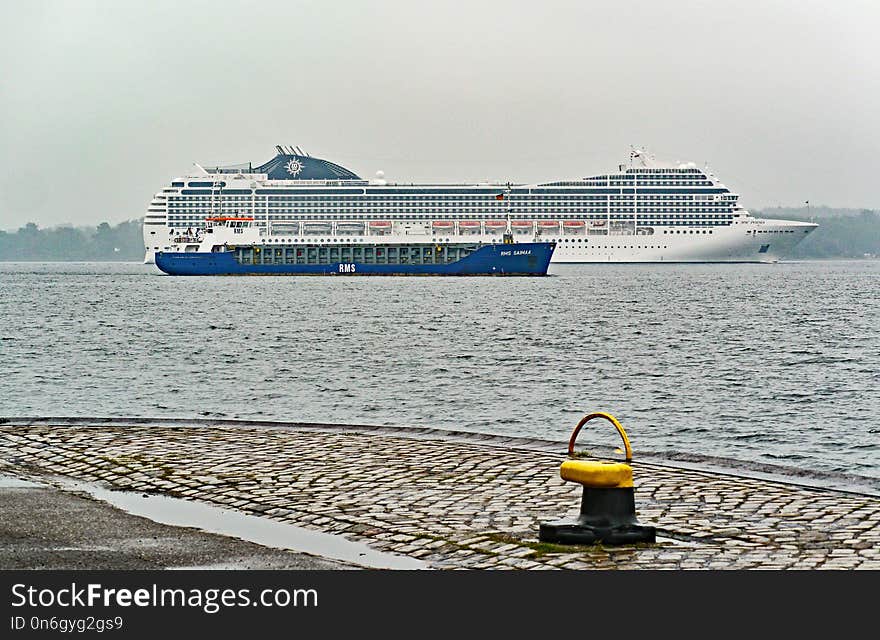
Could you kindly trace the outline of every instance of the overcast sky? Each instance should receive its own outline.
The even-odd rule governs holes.
[[[849,1],[578,1],[420,2],[372,0],[166,2],[162,1],[50,2],[1,0],[0,15],[0,228],[11,229],[33,220],[42,226],[115,222],[142,216],[153,194],[194,162],[264,162],[274,154],[274,144],[291,144],[369,177],[381,168],[392,181],[508,179],[522,183],[606,172],[627,159],[630,144],[643,146],[660,158],[707,163],[750,207],[816,205],[880,208],[880,37],[880,3]]]

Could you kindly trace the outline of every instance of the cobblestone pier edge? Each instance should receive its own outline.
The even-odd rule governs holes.
[[[537,542],[539,522],[577,515],[581,487],[560,480],[558,470],[565,444],[431,429],[241,421],[152,418],[40,418],[0,418],[0,473],[52,482],[52,477],[70,477],[122,490],[157,493],[202,502],[364,542],[377,549],[418,558],[435,568],[524,569],[880,569],[880,496],[782,481],[638,459],[633,462],[637,516],[641,522],[658,527],[658,544],[615,547],[561,547]]]

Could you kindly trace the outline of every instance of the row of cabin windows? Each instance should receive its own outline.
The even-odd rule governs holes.
[[[677,174],[700,173],[700,169],[696,168],[634,168],[626,170],[628,175],[651,174]]]
[[[386,196],[369,194],[333,195],[296,195],[292,196],[274,195],[227,195],[223,193],[201,195],[169,195],[168,199],[172,201],[214,200],[237,201],[263,201],[267,198],[271,201],[305,201],[342,202],[361,201],[384,202],[427,202],[442,201],[457,202],[474,201],[480,203],[503,203],[527,200],[555,201],[572,200],[580,201],[589,200],[597,200],[602,201],[609,197],[613,199],[632,199],[634,194],[555,194],[519,194],[501,199],[496,196],[488,196],[476,194],[462,195],[436,195],[413,196],[402,195]],[[695,194],[677,194],[673,192],[662,194],[636,194],[639,199],[694,199]]]
[[[644,220],[639,223],[643,226],[647,225],[670,226],[705,227],[718,226],[729,226],[731,222],[723,222],[713,223],[698,221],[684,221],[676,222],[649,220]],[[178,226],[182,224],[190,226],[196,225],[203,226],[204,222],[197,219],[175,216],[169,216],[168,220]],[[668,233],[712,233],[712,229],[693,229],[684,231],[674,230],[669,230]],[[272,221],[285,221],[284,217],[277,216],[268,218]],[[623,220],[622,223],[629,226],[633,226],[633,220]],[[258,226],[265,223],[257,221]],[[770,231],[761,231],[761,233],[770,233]],[[287,220],[287,222],[294,223],[294,221]],[[331,224],[328,220],[326,224]]]
[[[613,220],[630,220],[634,219],[652,221],[685,221],[710,222],[727,222],[733,219],[732,215],[673,214],[659,215],[642,215],[634,216],[630,213],[623,214],[619,213],[608,214],[573,216],[565,216],[565,219],[572,219],[603,220],[609,218]],[[393,214],[381,217],[405,220],[410,219],[429,220],[437,217],[432,215],[404,215]],[[281,215],[271,214],[267,216],[264,212],[257,217],[273,220],[280,220],[289,219],[291,215]],[[173,212],[168,215],[168,219],[182,219],[189,218],[196,219],[199,215],[189,214],[177,215]],[[327,215],[306,215],[297,217],[297,219],[325,219]],[[458,214],[454,214],[443,217],[454,219],[470,219],[474,216]],[[363,216],[348,215],[338,217],[343,220],[361,220]],[[557,217],[549,214],[536,214],[533,218],[542,219]],[[492,219],[502,219],[497,217]]]
[[[593,245],[589,247],[597,250],[612,249],[667,249],[669,246],[653,245]],[[565,249],[564,245],[562,248]]]
[[[517,218],[525,215],[531,218],[603,219],[607,217],[624,219],[631,218],[730,220],[735,217],[732,209],[717,211],[709,211],[684,207],[668,208],[661,207],[651,208],[641,207],[636,211],[628,207],[614,207],[597,209],[581,208],[569,208],[559,209],[537,208],[515,211],[513,216]],[[358,209],[347,210],[341,215],[331,208],[313,208],[302,210],[279,207],[262,208],[256,211],[235,209],[231,207],[223,211],[244,211],[260,217],[277,214],[294,215],[299,218],[309,218],[308,212],[314,212],[319,217],[331,216],[346,219],[372,218],[427,219],[440,217],[459,218],[485,217],[489,219],[504,219],[498,212],[488,212],[463,208],[450,209],[436,208],[418,208],[405,211],[365,211],[361,214]],[[170,215],[205,215],[211,211],[201,208],[177,207],[167,210]]]
[[[715,214],[698,213],[679,209],[658,209],[648,210],[644,209],[634,212],[628,209],[594,210],[562,210],[532,209],[518,210],[515,217],[526,216],[537,218],[549,218],[558,217],[570,219],[586,218],[590,219],[619,218],[686,219],[727,220],[733,217],[732,212],[723,212]],[[484,217],[485,213],[477,210],[457,209],[452,211],[444,210],[417,209],[404,212],[365,212],[351,211],[341,216],[338,211],[322,210],[301,211],[278,208],[268,210],[240,210],[236,209],[224,210],[222,214],[246,214],[258,217],[269,215],[279,215],[301,217],[316,215],[320,217],[356,218],[380,218],[387,217],[401,219],[459,218]],[[217,213],[204,210],[173,209],[166,212],[170,215],[181,215],[196,216]]]
[[[636,203],[641,206],[658,206],[662,205],[695,206],[706,208],[725,208],[733,205],[735,199],[715,200],[704,200],[687,197],[662,197],[640,196],[634,200],[632,196],[611,196],[610,200],[604,198],[595,200],[559,200],[538,198],[508,202],[506,206],[516,208],[540,206],[567,207],[600,207],[609,204],[620,206],[632,206]],[[303,206],[358,207],[386,208],[420,206],[471,207],[502,209],[491,204],[471,201],[453,202],[424,200],[413,202],[401,200],[384,201],[364,200],[344,202],[336,202],[328,200],[306,201],[275,199],[256,201],[228,198],[213,201],[214,206],[242,206],[249,207],[282,206]],[[184,206],[207,205],[213,202],[208,198],[186,197],[182,199],[171,200],[167,206]]]
[[[596,195],[582,194],[570,194],[548,195],[544,194],[520,195],[509,198],[483,198],[476,196],[425,196],[421,197],[405,196],[394,197],[365,195],[339,196],[250,196],[218,194],[214,196],[208,195],[167,195],[168,201],[225,201],[248,202],[254,201],[263,202],[268,201],[295,202],[299,201],[346,202],[463,202],[472,201],[479,204],[531,201],[604,201],[609,198],[628,200],[636,199],[681,200],[705,199],[708,194],[671,192],[669,193],[648,193],[600,194]],[[726,192],[717,192],[727,199],[736,199],[737,195]]]
[[[252,204],[228,202],[214,204],[202,202],[172,203],[167,206],[168,210],[181,209],[214,209],[262,210],[267,209],[304,210],[315,209],[348,210],[437,210],[453,211],[458,210],[473,210],[501,212],[502,210],[470,205],[459,205],[453,206],[436,204],[428,206],[422,204],[412,205],[383,205],[367,203],[355,204],[345,207],[329,204],[320,204],[314,205],[277,203],[250,205]],[[628,202],[612,202],[601,204],[580,204],[574,203],[562,205],[552,203],[543,205],[536,203],[515,203],[509,208],[515,210],[548,210],[569,211],[574,210],[603,211],[611,206],[611,211],[630,211],[634,208],[641,210],[673,211],[678,210],[695,210],[711,212],[733,211],[732,203],[656,202],[642,202],[635,204]]]
[[[648,214],[635,216],[619,214],[565,216],[542,214],[535,214],[529,217],[536,220],[588,220],[599,221],[609,219],[613,221],[638,221],[645,224],[674,224],[678,223],[707,225],[732,224],[732,220],[727,216],[705,217],[694,216],[652,215]],[[330,216],[320,213],[306,215],[278,213],[267,214],[262,213],[251,216],[259,220],[325,220],[329,218],[337,220],[400,220],[426,221],[442,219],[455,220],[472,220],[481,216],[468,214],[438,215],[398,215],[394,214],[379,216]],[[167,219],[202,219],[206,216],[198,214],[178,214],[173,213],[166,215]]]
[[[569,220],[585,219],[590,220],[603,220],[607,218],[614,220],[634,220],[671,222],[676,221],[697,221],[709,223],[728,223],[733,216],[705,216],[681,214],[659,214],[643,213],[634,216],[630,213],[594,214],[580,212],[576,215],[537,213],[526,214],[532,219],[551,219],[555,218]],[[441,212],[433,214],[387,214],[373,216],[367,215],[349,215],[341,216],[321,212],[304,215],[296,212],[273,211],[268,213],[262,212],[255,213],[251,216],[260,219],[282,220],[287,219],[325,219],[329,217],[342,220],[379,219],[408,220],[457,219],[471,219],[481,216],[477,213],[452,214]],[[168,218],[199,218],[206,217],[204,213],[169,212]]]
[[[594,180],[623,179],[637,177],[641,179],[666,177],[677,178],[690,178],[695,174],[699,174],[701,170],[692,168],[682,169],[663,169],[642,168],[628,170],[626,175],[617,174],[612,176],[600,176],[587,179],[588,180]],[[218,184],[225,186],[226,182],[190,182],[188,186],[211,186]],[[184,182],[172,182],[172,187],[185,187]],[[568,183],[553,183],[556,184],[570,184]],[[573,182],[576,185],[581,182]]]
[[[222,210],[227,211],[309,211],[313,210],[330,211],[406,212],[404,211],[427,212],[433,211],[462,212],[478,211],[499,215],[502,211],[470,206],[435,206],[431,207],[421,206],[380,207],[356,206],[343,208],[336,206],[311,206],[271,205],[250,206],[230,203],[212,207],[206,203],[180,204],[167,206],[168,211]],[[575,205],[571,206],[547,205],[514,206],[509,209],[515,213],[548,211],[602,213],[608,211],[616,213],[631,213],[635,210],[639,212],[710,214],[714,215],[732,213],[734,209],[731,205],[719,206],[710,206],[698,204],[654,203],[643,203],[635,206],[622,203],[611,203],[610,205],[592,206]]]

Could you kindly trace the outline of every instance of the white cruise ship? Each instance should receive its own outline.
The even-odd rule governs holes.
[[[447,184],[389,182],[380,171],[368,181],[339,165],[308,155],[296,147],[276,147],[277,155],[266,164],[208,167],[198,165],[187,175],[176,178],[153,197],[144,220],[145,262],[152,263],[156,251],[179,251],[194,245],[189,239],[205,226],[205,218],[220,216],[251,216],[268,242],[306,239],[316,245],[376,241],[372,236],[387,236],[383,241],[413,241],[415,236],[443,242],[475,241],[489,243],[500,242],[509,222],[514,234],[528,240],[556,241],[554,263],[736,262],[777,262],[818,226],[812,223],[754,218],[738,204],[738,194],[732,192],[711,173],[692,164],[661,165],[641,151],[631,151],[629,164],[619,165],[616,171],[589,177],[532,184],[489,183]]]

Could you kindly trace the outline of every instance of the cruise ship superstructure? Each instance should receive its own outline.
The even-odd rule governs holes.
[[[811,223],[755,218],[739,205],[738,198],[710,172],[689,163],[662,166],[640,151],[631,152],[629,162],[606,174],[576,179],[527,184],[493,183],[442,184],[390,182],[379,171],[376,178],[365,180],[344,167],[302,152],[299,148],[277,146],[275,158],[260,166],[205,167],[196,164],[190,174],[176,178],[153,197],[144,220],[145,262],[153,263],[156,251],[184,251],[189,237],[205,227],[205,218],[221,216],[252,217],[267,243],[306,239],[317,246],[339,243],[375,242],[378,235],[385,242],[431,239],[442,242],[500,243],[508,225],[521,241],[537,240],[556,242],[553,263],[714,262],[776,262],[818,226]]]

